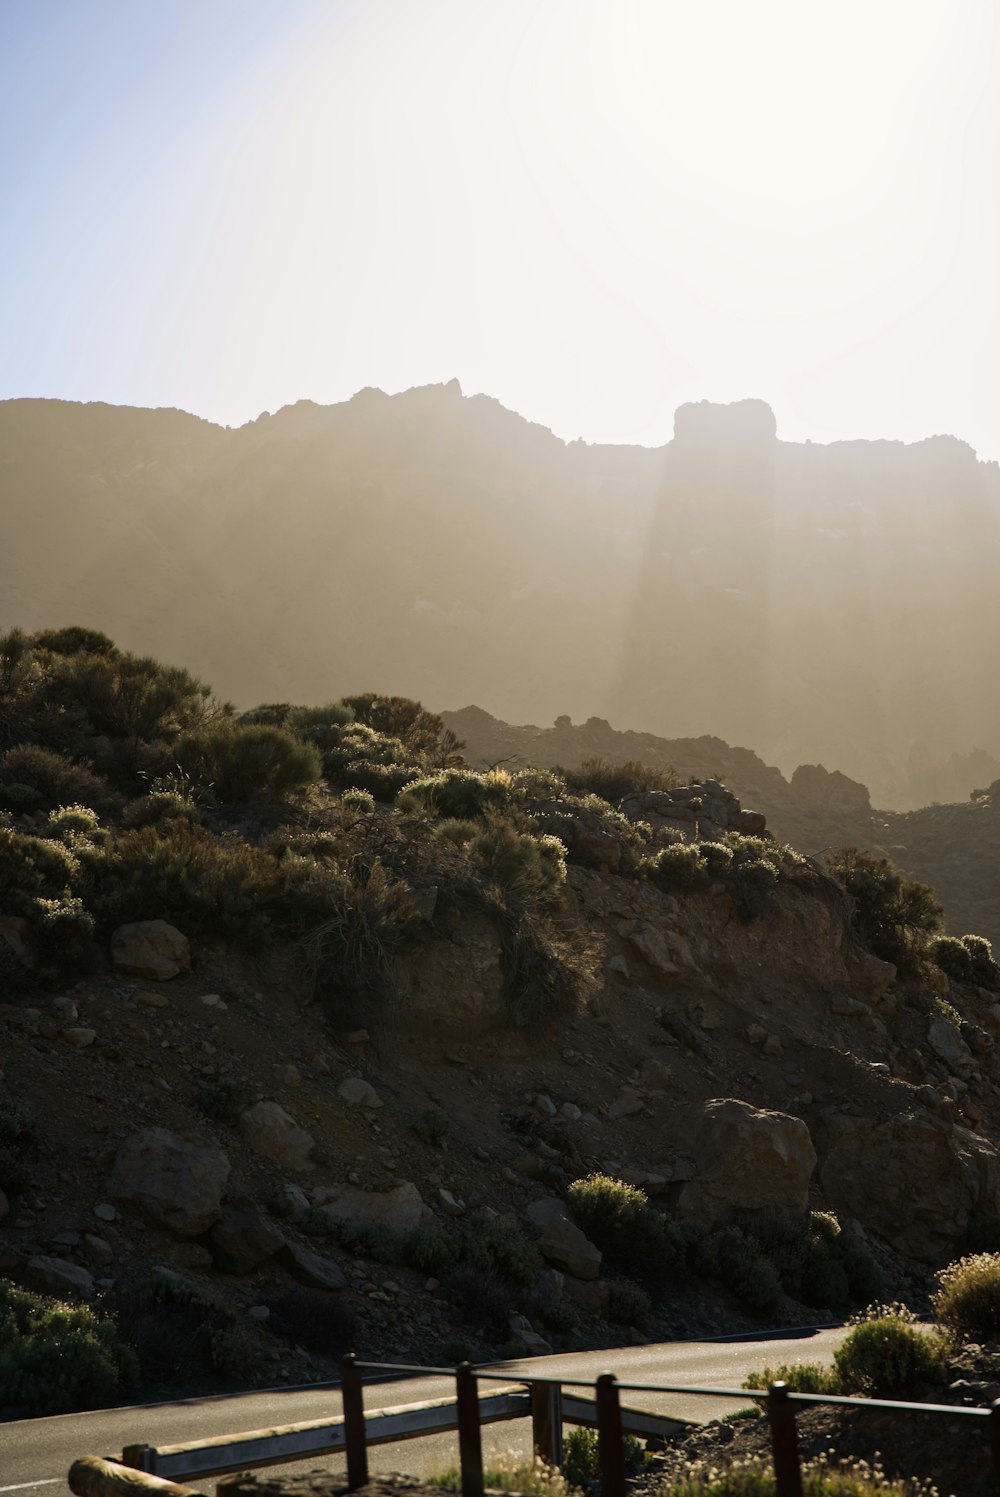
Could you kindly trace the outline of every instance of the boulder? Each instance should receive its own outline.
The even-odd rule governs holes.
[[[381,1108],[383,1104],[374,1087],[367,1081],[360,1077],[351,1077],[344,1080],[337,1088],[338,1095],[348,1108],[360,1107],[373,1110]]]
[[[328,1291],[338,1291],[346,1287],[347,1280],[339,1265],[330,1257],[318,1254],[294,1242],[285,1242],[279,1254],[280,1261],[300,1282],[310,1287]]]
[[[164,920],[151,920],[122,925],[113,932],[111,946],[111,957],[116,968],[127,975],[163,982],[190,968],[190,949],[187,937]]]
[[[148,1221],[181,1239],[197,1238],[214,1224],[220,1215],[222,1198],[230,1171],[229,1159],[222,1150],[195,1145],[163,1129],[154,1128],[132,1135],[120,1147],[110,1181],[111,1193]]]
[[[586,1281],[596,1279],[599,1274],[602,1257],[600,1250],[586,1238],[584,1233],[563,1214],[553,1214],[548,1217],[536,1244],[543,1258],[549,1263],[575,1278]]]
[[[825,1195],[833,1209],[852,1215],[900,1252],[925,1262],[938,1263],[952,1256],[965,1232],[970,1212],[995,1215],[1000,1207],[1000,1156],[990,1142],[950,1122],[946,1117],[924,1113],[900,1113],[882,1122],[837,1114],[826,1121],[823,1158],[819,1176]]]
[[[241,1114],[239,1121],[240,1127],[248,1142],[259,1152],[286,1168],[300,1170],[308,1166],[314,1143],[313,1135],[295,1123],[294,1119],[276,1102],[263,1100]]]
[[[236,1197],[225,1202],[219,1219],[209,1232],[209,1247],[216,1266],[226,1272],[241,1275],[248,1273],[278,1253],[284,1243],[284,1237],[268,1219],[256,1203],[246,1197]]]
[[[83,1267],[73,1262],[55,1257],[37,1256],[30,1259],[24,1268],[23,1276],[28,1286],[36,1291],[62,1298],[68,1295],[86,1299],[92,1298],[95,1291],[95,1283],[91,1274]]]
[[[951,1074],[966,1078],[977,1068],[975,1058],[955,1024],[941,1015],[932,1019],[929,1025],[927,1038],[930,1048]]]
[[[809,1182],[816,1163],[816,1154],[805,1122],[788,1114],[756,1108],[745,1102],[732,1098],[707,1101],[691,1140],[698,1169],[697,1177],[685,1185],[680,1201],[681,1212],[711,1227],[740,1210],[774,1208],[804,1213],[807,1207]]]
[[[424,1219],[425,1207],[417,1187],[411,1182],[405,1182],[391,1190],[379,1192],[367,1191],[352,1187],[329,1187],[317,1191],[314,1196],[314,1203],[332,1223],[344,1222],[367,1226],[382,1225],[397,1231],[406,1231],[418,1227]]]

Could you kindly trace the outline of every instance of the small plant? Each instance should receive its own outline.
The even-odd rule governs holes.
[[[940,1288],[932,1299],[936,1319],[947,1331],[959,1340],[994,1341],[1000,1338],[1000,1253],[978,1253],[958,1260],[939,1272],[937,1277]]]
[[[61,805],[77,804],[101,806],[107,795],[107,783],[86,766],[75,762],[65,754],[34,744],[25,743],[11,747],[0,758],[0,782],[6,786],[14,784],[30,787],[39,806],[49,810]]]
[[[511,1454],[499,1463],[484,1467],[483,1477],[486,1489],[525,1494],[525,1497],[571,1497],[573,1489],[559,1469],[547,1465],[539,1456],[528,1462]],[[450,1468],[444,1472],[428,1478],[428,1485],[452,1492],[461,1491],[461,1475],[457,1468]]]
[[[375,799],[371,792],[355,787],[351,787],[343,792],[342,803],[345,808],[359,815],[373,815],[375,808]]]
[[[685,1241],[671,1219],[651,1207],[642,1191],[612,1177],[596,1174],[572,1183],[567,1193],[567,1199],[574,1219],[584,1232],[601,1250],[611,1265],[648,1283],[657,1284],[670,1269],[680,1267],[685,1260]]]
[[[841,1391],[839,1378],[833,1369],[814,1363],[782,1364],[777,1367],[766,1366],[759,1371],[750,1372],[743,1383],[743,1387],[753,1391],[766,1391],[773,1383],[784,1382],[791,1391],[811,1394],[837,1393]]]
[[[450,1117],[441,1107],[430,1106],[419,1113],[411,1125],[416,1135],[432,1146],[439,1146],[450,1129]]]
[[[615,1279],[610,1281],[607,1308],[607,1318],[616,1324],[639,1327],[647,1320],[652,1308],[650,1297],[638,1284],[626,1279]]]
[[[501,776],[478,773],[468,769],[448,768],[429,776],[414,780],[401,795],[399,802],[401,809],[452,819],[473,819],[480,816],[489,808],[502,808],[510,798],[509,784]]]
[[[971,980],[979,986],[989,991],[996,991],[1000,986],[1000,966],[994,959],[991,943],[982,936],[968,934],[962,937],[962,943],[969,954],[971,965]]]
[[[171,748],[171,754],[177,765],[195,784],[210,786],[219,800],[226,802],[242,802],[261,792],[284,796],[301,793],[322,776],[322,760],[319,750],[283,728],[265,724],[242,724],[223,721],[194,729],[178,738]]]
[[[937,1497],[937,1490],[931,1483],[913,1479],[889,1479],[878,1462],[871,1464],[861,1461],[834,1462],[827,1453],[802,1463],[801,1476],[804,1497]],[[777,1489],[772,1461],[759,1457],[751,1457],[720,1468],[717,1464],[692,1463],[681,1474],[670,1477],[659,1487],[657,1497],[775,1497]]]
[[[905,878],[888,860],[849,846],[833,856],[831,871],[853,900],[855,925],[862,940],[875,955],[894,964],[906,975],[914,975],[929,938],[941,927],[942,909],[930,887]]]
[[[559,770],[568,788],[577,794],[594,794],[616,807],[625,799],[653,792],[670,791],[680,784],[680,778],[672,768],[662,769],[635,761],[616,762],[599,757],[584,760],[579,767]]]
[[[972,980],[973,966],[972,957],[968,949],[960,939],[949,936],[941,936],[931,944],[930,951],[938,967],[952,980],[959,982],[968,982]]]
[[[835,1367],[842,1391],[877,1397],[903,1394],[922,1384],[939,1380],[942,1372],[943,1343],[940,1336],[919,1329],[911,1312],[900,1303],[870,1306],[852,1321],[852,1328],[834,1354]]]
[[[576,1487],[585,1487],[600,1476],[599,1440],[596,1430],[576,1426],[568,1432],[564,1440],[562,1470],[566,1480]],[[639,1441],[631,1435],[624,1435],[623,1448],[626,1470],[634,1474],[641,1470],[644,1460],[644,1450]]]
[[[244,1082],[232,1076],[202,1081],[196,1089],[196,1102],[205,1116],[217,1121],[232,1123],[259,1099],[259,1093]]]

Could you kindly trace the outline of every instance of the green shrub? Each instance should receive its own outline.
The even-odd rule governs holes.
[[[437,840],[448,843],[457,847],[465,847],[481,830],[481,823],[467,819],[447,818],[440,821],[434,830],[434,835]]]
[[[120,653],[111,656],[84,651],[70,656],[57,656],[46,689],[51,704],[79,714],[92,732],[135,745],[156,738],[168,738],[201,720],[211,689],[181,668],[164,665],[152,658]]]
[[[831,870],[852,898],[855,925],[860,938],[877,957],[894,963],[905,976],[915,973],[930,936],[940,928],[942,910],[930,887],[905,878],[888,860],[849,846],[834,855]]]
[[[427,1143],[436,1146],[443,1141],[450,1128],[450,1118],[444,1110],[436,1106],[431,1106],[422,1110],[413,1121],[412,1126],[414,1132]]]
[[[481,1271],[494,1273],[508,1283],[524,1286],[530,1285],[542,1266],[537,1249],[519,1230],[501,1220],[474,1213],[468,1220],[462,1235],[462,1254],[465,1261]]]
[[[327,905],[324,917],[304,936],[304,949],[314,983],[314,992],[337,1024],[379,1023],[395,1001],[388,971],[390,958],[405,947],[420,929],[420,915],[407,885],[393,875],[377,858],[370,867],[358,870],[354,877],[335,874],[318,883]],[[293,906],[304,889],[300,878],[287,891]],[[310,878],[315,889],[322,870]]]
[[[38,961],[43,972],[51,976],[64,969],[90,967],[96,959],[94,944],[95,921],[79,897],[65,894],[55,898],[34,897],[26,906],[26,913],[31,925]]]
[[[10,1098],[1,1098],[0,1103],[0,1142],[7,1144],[26,1144],[34,1142],[37,1136],[37,1123],[34,1115],[28,1107]]]
[[[384,696],[374,692],[345,697],[340,705],[352,713],[356,721],[385,736],[399,740],[409,753],[434,766],[445,768],[461,763],[461,751],[465,744],[444,724],[440,716],[423,707],[421,703],[404,697]]]
[[[616,807],[625,799],[655,791],[668,791],[680,785],[680,779],[673,769],[660,769],[637,761],[615,762],[599,756],[584,760],[578,768],[560,768],[559,772],[570,790],[578,794],[594,794]]]
[[[32,649],[49,651],[61,655],[92,654],[114,658],[120,653],[111,638],[100,631],[81,626],[68,626],[63,628],[38,631],[31,639]]]
[[[204,1115],[214,1120],[230,1123],[235,1122],[240,1115],[259,1100],[260,1092],[242,1080],[232,1077],[221,1077],[214,1079],[206,1079],[197,1085],[195,1095],[196,1103]]]
[[[784,1382],[791,1391],[816,1394],[830,1393],[835,1394],[842,1390],[835,1370],[814,1363],[782,1364],[775,1368],[768,1365],[759,1371],[753,1371],[747,1375],[742,1385],[746,1389],[766,1391],[773,1383]]]
[[[563,1461],[561,1469],[567,1481],[576,1487],[587,1488],[599,1478],[601,1473],[599,1450],[599,1438],[596,1430],[576,1426],[566,1434],[563,1445]],[[629,1434],[623,1437],[623,1452],[627,1471],[635,1474],[642,1468],[644,1457],[643,1447],[637,1439]]]
[[[10,827],[0,825],[0,902],[6,900],[11,907],[23,909],[33,896],[58,897],[69,891],[79,876],[80,864],[74,853],[58,842],[20,832]]]
[[[994,959],[991,943],[984,937],[967,933],[961,939],[969,955],[971,964],[971,980],[979,986],[995,992],[1000,986],[1000,967]]]
[[[203,812],[191,795],[182,791],[167,789],[153,789],[148,795],[138,798],[128,807],[123,819],[126,827],[154,826],[172,819],[183,819],[193,823],[201,823]]]
[[[457,1262],[461,1253],[460,1245],[451,1235],[437,1229],[415,1228],[407,1235],[404,1245],[404,1254],[407,1262],[416,1270],[427,1275],[437,1276]]]
[[[852,1322],[852,1328],[834,1354],[834,1362],[841,1391],[876,1397],[900,1396],[922,1384],[939,1380],[942,1375],[942,1338],[917,1328],[914,1315],[903,1305],[872,1305]]]
[[[401,809],[452,819],[469,820],[480,816],[489,808],[503,808],[510,798],[509,786],[501,776],[483,774],[467,769],[449,768],[415,780],[407,787],[399,802]]]
[[[684,1238],[671,1219],[651,1207],[642,1191],[612,1177],[596,1174],[572,1183],[567,1192],[567,1200],[574,1219],[589,1239],[602,1251],[611,1266],[649,1283],[658,1283],[671,1270],[683,1265],[686,1254]]]
[[[961,1340],[994,1341],[1000,1339],[1000,1253],[979,1253],[959,1259],[938,1273],[939,1291],[931,1298],[936,1319],[953,1335]]]
[[[950,979],[960,982],[971,982],[973,975],[973,963],[972,956],[963,941],[951,936],[942,936],[932,943],[930,951],[937,965]]]
[[[259,793],[285,796],[302,792],[322,776],[322,759],[318,750],[284,729],[266,724],[244,725],[228,722],[220,722],[185,733],[172,745],[171,754],[183,773],[200,785],[210,786],[219,800],[240,803]]]
[[[770,1259],[761,1252],[753,1238],[736,1226],[721,1226],[706,1234],[697,1246],[695,1265],[700,1273],[728,1288],[742,1304],[757,1314],[773,1313],[781,1302],[783,1287],[777,1269]]]
[[[530,1461],[511,1455],[496,1464],[484,1466],[483,1478],[486,1489],[522,1494],[526,1497],[574,1497],[573,1490],[559,1470],[546,1464],[541,1458],[537,1457]],[[428,1478],[428,1486],[451,1492],[461,1491],[462,1486],[461,1472],[456,1468],[450,1468]]]
[[[651,860],[648,866],[652,877],[666,889],[687,892],[703,887],[710,881],[710,875],[698,843],[677,843],[660,850]]]
[[[118,921],[152,918],[154,914],[167,919],[192,918],[206,928],[250,930],[252,917],[259,918],[265,906],[276,897],[281,877],[277,861],[235,836],[216,837],[202,827],[174,817],[155,826],[145,826],[122,832],[90,872],[89,907],[102,917]]]
[[[345,808],[361,815],[370,815],[374,813],[375,807],[375,799],[370,791],[360,789],[356,787],[351,787],[343,792],[341,799]]]
[[[113,1404],[132,1386],[136,1373],[135,1360],[121,1340],[115,1325],[87,1306],[66,1304],[31,1293],[0,1279],[0,1405],[16,1408],[21,1416],[51,1415]]]
[[[108,790],[107,783],[87,766],[75,762],[65,754],[31,743],[23,743],[11,747],[0,758],[0,781],[8,795],[13,784],[28,787],[34,794],[37,807],[48,809],[75,803],[90,806],[100,806],[106,801]]]
[[[558,898],[566,879],[565,848],[557,838],[550,836],[536,837],[518,830],[512,822],[494,817],[469,843],[470,851],[481,861],[487,878],[497,886],[523,903],[544,905]]]
[[[612,1279],[608,1286],[609,1292],[607,1308],[607,1318],[618,1325],[641,1327],[648,1318],[652,1308],[650,1297],[638,1284],[626,1279]]]

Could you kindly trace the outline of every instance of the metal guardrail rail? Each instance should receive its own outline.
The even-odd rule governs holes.
[[[368,1447],[458,1430],[462,1497],[484,1497],[481,1425],[531,1416],[534,1451],[552,1464],[561,1464],[563,1422],[597,1428],[602,1497],[625,1497],[627,1486],[623,1438],[625,1434],[675,1436],[689,1427],[685,1422],[621,1405],[621,1392],[733,1398],[761,1403],[769,1421],[777,1497],[803,1497],[796,1423],[796,1410],[817,1404],[912,1413],[978,1424],[988,1434],[996,1487],[1000,1495],[1000,1398],[987,1408],[791,1392],[785,1383],[774,1383],[766,1393],[728,1387],[619,1382],[613,1373],[604,1373],[593,1382],[555,1377],[518,1377],[463,1363],[455,1369],[360,1361],[352,1355],[344,1359],[341,1370],[342,1415],[337,1418],[164,1447],[136,1444],[125,1447],[120,1465],[85,1456],[69,1472],[69,1487],[80,1497],[197,1497],[172,1479],[194,1480],[345,1451],[348,1489],[355,1490],[368,1484]],[[365,1373],[407,1373],[454,1378],[455,1397],[364,1412]],[[516,1385],[480,1397],[480,1381]],[[563,1390],[594,1388],[593,1400]]]

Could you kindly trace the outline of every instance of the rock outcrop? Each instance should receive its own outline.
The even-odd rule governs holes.
[[[730,1098],[708,1101],[690,1144],[698,1170],[696,1177],[683,1186],[679,1207],[684,1214],[710,1226],[726,1220],[735,1212],[773,1207],[803,1214],[807,1208],[809,1187],[817,1157],[805,1121],[792,1115],[756,1108],[740,1100]]]
[[[219,1219],[223,1194],[230,1174],[230,1161],[223,1151],[190,1143],[165,1129],[153,1128],[133,1135],[124,1142],[118,1152],[110,1182],[110,1192],[121,1202],[152,1224],[180,1239],[197,1238]]]

